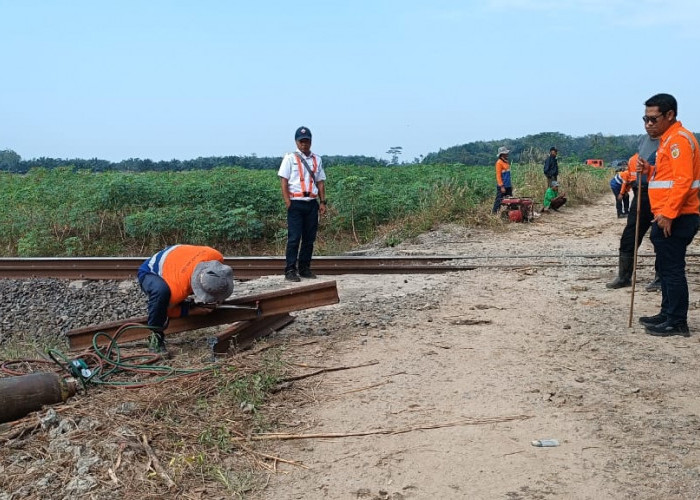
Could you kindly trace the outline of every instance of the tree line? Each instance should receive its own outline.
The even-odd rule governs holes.
[[[440,164],[493,165],[498,147],[505,146],[511,150],[510,159],[516,163],[541,163],[549,153],[550,147],[555,146],[558,150],[560,159],[574,164],[590,158],[601,159],[607,163],[619,159],[627,159],[635,153],[642,134],[609,136],[598,134],[590,134],[579,138],[555,132],[546,132],[520,138],[471,142],[443,149],[410,162],[401,162],[402,165],[414,164],[435,165]],[[278,170],[282,157],[232,156],[201,157],[189,160],[154,161],[149,159],[131,158],[117,162],[99,159],[64,159],[43,157],[25,160],[12,149],[0,150],[0,171],[12,173],[27,173],[33,168],[51,169],[68,167],[74,170],[85,170],[93,172],[141,172],[211,170],[219,167],[234,166],[250,170]],[[396,145],[386,152],[393,155],[390,161],[374,157],[358,155],[323,155],[324,165],[330,167],[337,165],[353,165],[367,167],[385,167],[391,164],[397,164],[402,147]]]
[[[94,172],[169,172],[207,170],[228,166],[234,166],[250,170],[278,170],[283,157],[227,156],[200,157],[189,160],[181,160],[175,159],[164,161],[154,161],[149,159],[131,158],[116,162],[96,158],[86,159],[66,159],[42,157],[29,160],[23,160],[20,155],[12,150],[0,150],[0,171],[12,173],[26,173],[35,168],[41,168],[49,170],[60,168],[69,168],[76,171],[83,170]],[[323,155],[323,160],[326,167],[351,164],[373,167],[387,166],[388,161],[366,156],[329,156]]]

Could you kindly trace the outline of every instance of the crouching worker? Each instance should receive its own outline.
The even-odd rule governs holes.
[[[550,209],[556,211],[565,204],[567,200],[564,193],[560,194],[558,193],[559,185],[558,181],[552,181],[550,186],[546,191],[543,203],[543,212],[548,212]]]
[[[629,193],[624,188],[630,181],[630,174],[625,168],[621,168],[616,172],[614,177],[610,181],[610,187],[615,197],[616,209],[618,218],[626,218],[629,212],[629,202],[630,204]]]
[[[148,297],[148,325],[156,337],[157,345],[153,350],[167,356],[167,351],[165,347],[164,331],[167,326],[169,318],[183,317],[192,314],[205,314],[212,311],[206,308],[189,309],[196,304],[212,304],[221,303],[230,296],[233,290],[233,272],[231,267],[223,264],[223,255],[218,251],[210,247],[179,244],[165,248],[145,261],[138,269],[138,280],[141,287]],[[187,298],[194,293],[194,300]]]

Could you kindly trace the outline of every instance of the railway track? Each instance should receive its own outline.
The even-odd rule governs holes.
[[[497,255],[389,256],[322,256],[313,258],[313,270],[320,275],[365,274],[431,274],[485,268],[553,267],[562,267],[574,265],[595,267],[599,266],[606,267],[617,265],[617,254],[554,255]],[[134,278],[138,267],[143,261],[144,257],[95,257],[91,258],[0,258],[0,279],[56,278],[61,279],[107,279],[118,280]],[[282,274],[284,269],[284,257],[225,257],[225,263],[233,268],[236,279],[246,280],[268,275]],[[653,257],[653,254],[641,254],[640,257]],[[700,256],[700,254],[689,254],[688,258]],[[646,262],[639,265],[650,265]]]

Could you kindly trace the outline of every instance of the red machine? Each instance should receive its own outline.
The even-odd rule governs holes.
[[[534,204],[532,198],[523,198],[507,197],[502,200],[502,212],[505,218],[506,217],[512,222],[531,222],[534,218]]]

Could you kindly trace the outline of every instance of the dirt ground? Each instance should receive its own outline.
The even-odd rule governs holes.
[[[561,212],[542,215],[530,224],[507,224],[492,230],[447,225],[393,248],[367,247],[367,255],[453,255],[474,269],[441,274],[319,276],[338,283],[339,304],[296,312],[296,321],[252,350],[237,354],[227,361],[236,370],[274,346],[292,377],[304,377],[284,384],[260,408],[265,428],[281,433],[275,440],[261,434],[239,435],[259,458],[265,455],[269,468],[255,466],[236,446],[210,461],[252,480],[247,485],[227,486],[230,478],[185,473],[194,467],[178,460],[207,450],[198,444],[203,428],[218,428],[228,437],[227,424],[241,419],[242,410],[206,404],[210,382],[181,382],[176,395],[153,388],[127,394],[99,390],[41,414],[23,419],[31,432],[0,447],[0,500],[64,498],[291,499],[687,499],[700,498],[700,304],[700,237],[691,245],[689,263],[691,338],[655,338],[645,334],[636,317],[657,313],[661,294],[643,290],[653,276],[653,251],[647,238],[641,247],[632,327],[627,327],[632,289],[608,290],[604,285],[616,275],[619,238],[626,221],[616,218],[611,194],[588,206],[564,207]],[[237,295],[293,286],[278,275],[237,284]],[[151,469],[152,459],[137,442],[147,436],[166,473],[177,479],[177,487],[168,488]],[[194,343],[180,335],[171,342],[178,363],[196,362]],[[172,447],[177,437],[194,439],[195,449]],[[557,439],[559,447],[535,447],[530,443],[540,439]],[[144,302],[133,282],[123,292]],[[174,424],[184,411],[186,425]]]
[[[271,403],[285,408],[279,430],[290,439],[270,443],[270,452],[305,467],[280,463],[265,489],[253,497],[269,499],[397,499],[700,498],[700,376],[700,286],[695,258],[689,258],[691,338],[655,338],[645,334],[636,317],[657,313],[661,294],[643,290],[653,276],[653,249],[647,239],[641,247],[632,328],[627,328],[632,289],[609,290],[603,285],[615,275],[619,237],[626,221],[617,219],[611,196],[585,207],[564,207],[560,213],[544,214],[531,224],[510,224],[501,232],[447,226],[394,248],[368,254],[469,255],[476,269],[440,275],[341,276],[320,278],[337,280],[341,301],[339,305],[303,312],[284,335],[308,335],[316,341],[287,349],[286,360],[308,369],[347,367],[294,383],[285,400]],[[532,440],[558,439],[559,447],[534,447]],[[280,281],[277,276],[246,285],[253,288]],[[697,239],[688,252],[698,253]]]

